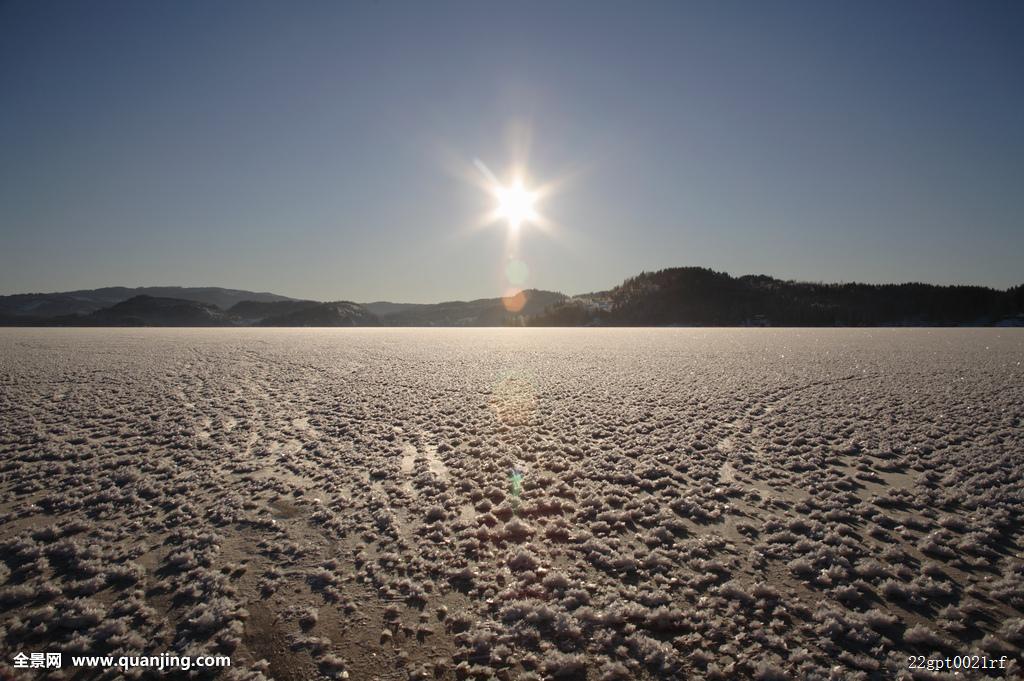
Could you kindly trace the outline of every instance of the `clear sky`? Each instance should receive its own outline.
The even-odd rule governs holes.
[[[479,159],[502,178],[513,160],[509,131],[530,131],[529,175],[538,183],[559,180],[559,189],[538,207],[557,226],[546,232],[524,225],[519,246],[526,286],[578,293],[607,288],[638,272],[682,264],[808,280],[978,283],[1004,287],[1024,281],[1024,2],[569,2],[195,2],[0,0],[0,293],[64,290],[112,285],[220,285],[323,299],[431,301],[499,295],[505,286],[506,228],[473,228],[492,199],[453,170]]]

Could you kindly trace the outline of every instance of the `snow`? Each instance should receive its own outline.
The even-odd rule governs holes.
[[[1021,674],[1024,562],[1019,555],[1024,509],[1024,333],[1007,329],[645,329],[3,329],[0,340],[0,669],[19,650],[81,651],[87,654],[229,653],[235,662],[229,678],[483,678],[843,678],[898,677],[910,655],[1008,654],[1011,667],[984,672],[1000,677]],[[526,471],[513,499],[512,470]]]

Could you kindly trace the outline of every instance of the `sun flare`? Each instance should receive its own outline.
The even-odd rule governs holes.
[[[494,173],[481,159],[475,158],[469,168],[462,166],[465,171],[461,175],[482,190],[489,204],[474,223],[475,230],[497,225],[504,228],[506,236],[506,257],[510,262],[519,258],[519,244],[527,231],[534,231],[548,237],[557,237],[558,224],[545,213],[548,201],[559,189],[562,180],[539,182],[528,170],[525,162],[521,160],[514,162],[500,175]]]
[[[537,193],[526,189],[519,179],[507,186],[496,185],[493,192],[497,201],[495,212],[496,217],[506,221],[512,230],[517,230],[526,222],[536,221],[539,217],[536,209]]]

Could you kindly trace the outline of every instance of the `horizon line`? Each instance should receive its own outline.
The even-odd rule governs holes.
[[[84,287],[45,291],[23,291],[0,293],[0,297],[42,295],[54,295],[119,288],[130,289],[160,288],[199,289],[215,289],[281,296],[295,300],[305,300],[317,302],[355,302],[361,305],[384,303],[412,305],[433,305],[451,302],[466,302],[507,297],[501,294],[491,295],[458,297],[429,301],[416,301],[405,299],[377,297],[361,301],[346,297],[334,297],[318,298],[293,295],[259,287],[255,288],[209,284],[186,285],[182,284],[140,284],[133,286],[121,284],[111,284],[88,288]],[[677,269],[704,269],[736,279],[747,277],[765,277],[789,283],[843,286],[848,285],[891,286],[918,285],[945,287],[962,287],[981,288],[1005,292],[1024,285],[1024,281],[1004,287],[960,281],[945,282],[914,280],[897,281],[887,280],[840,280],[836,281],[788,278],[762,273],[750,273],[734,275],[727,271],[700,265],[682,265],[651,269],[643,269],[606,288],[571,294],[556,289],[537,286],[523,287],[519,291],[539,291],[559,294],[571,298],[607,292],[622,284],[625,280],[644,274]]]

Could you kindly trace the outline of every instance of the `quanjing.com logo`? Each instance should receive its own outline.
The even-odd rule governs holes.
[[[166,652],[159,655],[148,656],[144,655],[132,656],[71,656],[71,666],[90,668],[118,668],[124,671],[135,668],[143,668],[159,670],[174,669],[188,670],[201,667],[225,668],[231,666],[231,659],[227,656],[199,656],[195,657],[174,655]],[[62,653],[29,653],[20,652],[13,656],[13,667],[19,669],[49,669],[62,667]]]
[[[58,652],[56,653],[38,653],[34,652],[28,655],[20,651],[13,659],[15,668],[29,668],[33,669],[54,668],[61,668],[62,664],[62,654]]]

